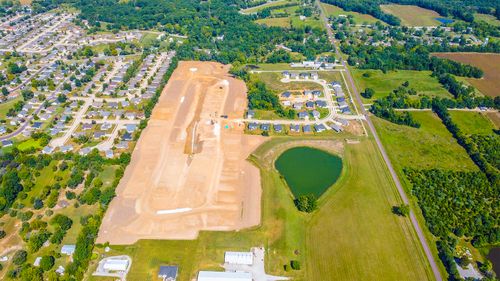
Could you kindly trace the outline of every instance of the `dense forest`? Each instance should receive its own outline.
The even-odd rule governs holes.
[[[190,39],[178,49],[178,57],[200,60],[213,60],[225,63],[231,63],[237,61],[242,63],[253,62],[264,62],[269,54],[276,49],[276,45],[283,44],[309,58],[331,49],[325,33],[306,27],[287,29],[262,26],[253,22],[251,17],[237,13],[242,1],[232,0],[228,1],[216,0],[207,2],[191,0],[141,0],[131,1],[97,0],[78,1],[74,0],[35,0],[33,6],[37,11],[41,11],[58,6],[62,3],[70,3],[81,11],[80,18],[88,20],[91,25],[100,26],[102,21],[108,23],[107,29],[156,29],[167,32],[188,35]]]

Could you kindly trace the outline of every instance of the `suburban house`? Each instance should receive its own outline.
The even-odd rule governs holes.
[[[272,127],[274,127],[274,131],[280,133],[283,131],[283,126],[280,124],[276,124]]]
[[[60,252],[62,254],[70,256],[75,252],[76,246],[77,245],[71,244],[69,245],[63,245]]]
[[[248,129],[250,130],[254,130],[258,128],[258,124],[254,123],[249,123],[248,125]]]
[[[326,130],[326,127],[322,124],[315,124],[314,127],[316,132],[320,133],[321,132],[322,132]]]

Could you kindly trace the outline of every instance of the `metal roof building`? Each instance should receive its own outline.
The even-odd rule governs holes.
[[[129,264],[129,261],[125,259],[110,259],[106,260],[103,266],[104,269],[110,271],[126,271],[127,268]]]
[[[228,251],[226,252],[225,253],[225,263],[233,264],[252,265],[253,263],[253,254],[250,252],[234,252]]]
[[[198,275],[198,277],[197,281],[252,281],[252,274],[247,272],[225,272],[205,271],[200,271]]]

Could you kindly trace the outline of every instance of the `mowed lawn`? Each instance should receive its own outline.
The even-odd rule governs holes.
[[[484,77],[480,79],[467,78],[466,81],[479,90],[482,94],[494,97],[500,96],[500,54],[484,53],[435,53],[432,55],[439,57],[453,60],[478,67],[484,71]]]
[[[348,172],[342,182],[333,186],[339,188],[333,195],[328,198],[324,206],[314,215],[307,233],[308,264],[307,269],[309,280],[433,280],[432,274],[428,269],[427,262],[409,220],[395,215],[391,212],[391,207],[400,203],[400,199],[395,191],[395,187],[383,161],[379,155],[376,147],[372,141],[367,140],[348,147],[345,161]]]
[[[444,169],[461,170],[477,170],[477,166],[472,161],[464,149],[460,146],[442,123],[440,119],[431,111],[425,111],[421,112],[411,112],[411,114],[421,125],[420,129],[402,125],[397,125],[388,121],[375,117],[372,119],[383,144],[395,168],[400,171],[406,167],[422,169],[440,168]]]
[[[348,147],[345,156],[345,167],[341,179],[320,198],[320,210],[313,215],[298,212],[293,204],[291,193],[278,173],[273,167],[273,162],[279,154],[278,145],[299,139],[297,138],[272,138],[256,150],[250,159],[261,168],[261,181],[263,186],[262,203],[262,225],[252,229],[235,232],[202,232],[198,239],[189,241],[142,240],[131,246],[111,246],[112,251],[106,255],[127,254],[131,256],[134,262],[126,280],[157,280],[157,272],[160,265],[179,265],[179,280],[193,280],[199,270],[221,270],[225,251],[232,250],[248,251],[251,246],[266,246],[266,273],[291,277],[296,281],[325,280],[429,280],[429,271],[413,232],[409,226],[409,221],[391,213],[391,206],[399,203],[390,179],[372,142],[368,140]],[[299,260],[302,265],[302,270],[285,272],[283,266],[291,260]],[[95,268],[97,260],[92,260],[90,270]],[[95,248],[100,254],[104,253],[103,248]]]
[[[450,110],[449,112],[451,116],[453,121],[457,124],[461,131],[467,134],[494,134],[493,130],[496,129],[495,124],[484,114],[486,113],[474,112],[460,111]]]
[[[391,14],[397,17],[401,20],[402,25],[409,26],[439,26],[440,22],[435,19],[441,17],[437,12],[412,5],[403,5],[391,4],[389,5],[380,5],[381,10],[386,13]]]
[[[410,83],[410,87],[415,89],[417,93],[429,96],[436,96],[452,98],[452,95],[440,84],[436,78],[431,77],[431,71],[418,71],[406,70],[390,71],[384,74],[381,70],[377,70],[353,69],[350,70],[354,77],[358,90],[361,92],[367,88],[371,88],[375,91],[375,95],[370,99],[362,98],[366,103],[388,95],[395,89],[407,81]],[[370,77],[363,77],[366,72]]]
[[[271,1],[267,3],[253,7],[241,10],[241,13],[245,14],[249,14],[256,13],[261,10],[272,7],[283,5],[289,3],[293,3],[293,1],[285,0],[279,0],[275,1]]]
[[[372,24],[380,20],[377,19],[372,16],[367,14],[363,14],[356,12],[346,11],[341,8],[340,7],[325,3],[321,3],[321,6],[324,10],[327,16],[331,16],[338,17],[339,15],[343,15],[347,16],[351,15],[357,24],[361,24],[365,23]]]
[[[475,22],[476,21],[483,21],[489,24],[496,26],[500,26],[500,20],[496,19],[496,17],[492,15],[478,13],[474,13]]]

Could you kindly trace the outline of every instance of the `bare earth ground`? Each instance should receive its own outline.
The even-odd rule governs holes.
[[[236,230],[260,224],[260,203],[261,191],[259,170],[246,160],[250,153],[264,141],[264,137],[244,135],[244,125],[231,121],[243,116],[246,105],[246,88],[243,81],[232,78],[228,75],[229,66],[211,62],[181,62],[163,91],[146,128],[143,132],[132,155],[132,159],[116,191],[117,195],[111,203],[104,217],[97,240],[98,243],[131,244],[140,239],[196,239],[200,230]],[[220,118],[221,115],[228,115],[228,119]]]
[[[478,79],[468,78],[467,81],[475,87],[482,93],[492,97],[500,96],[500,54],[486,53],[434,53],[433,55],[441,58],[445,58],[472,65],[484,70],[484,78]]]

